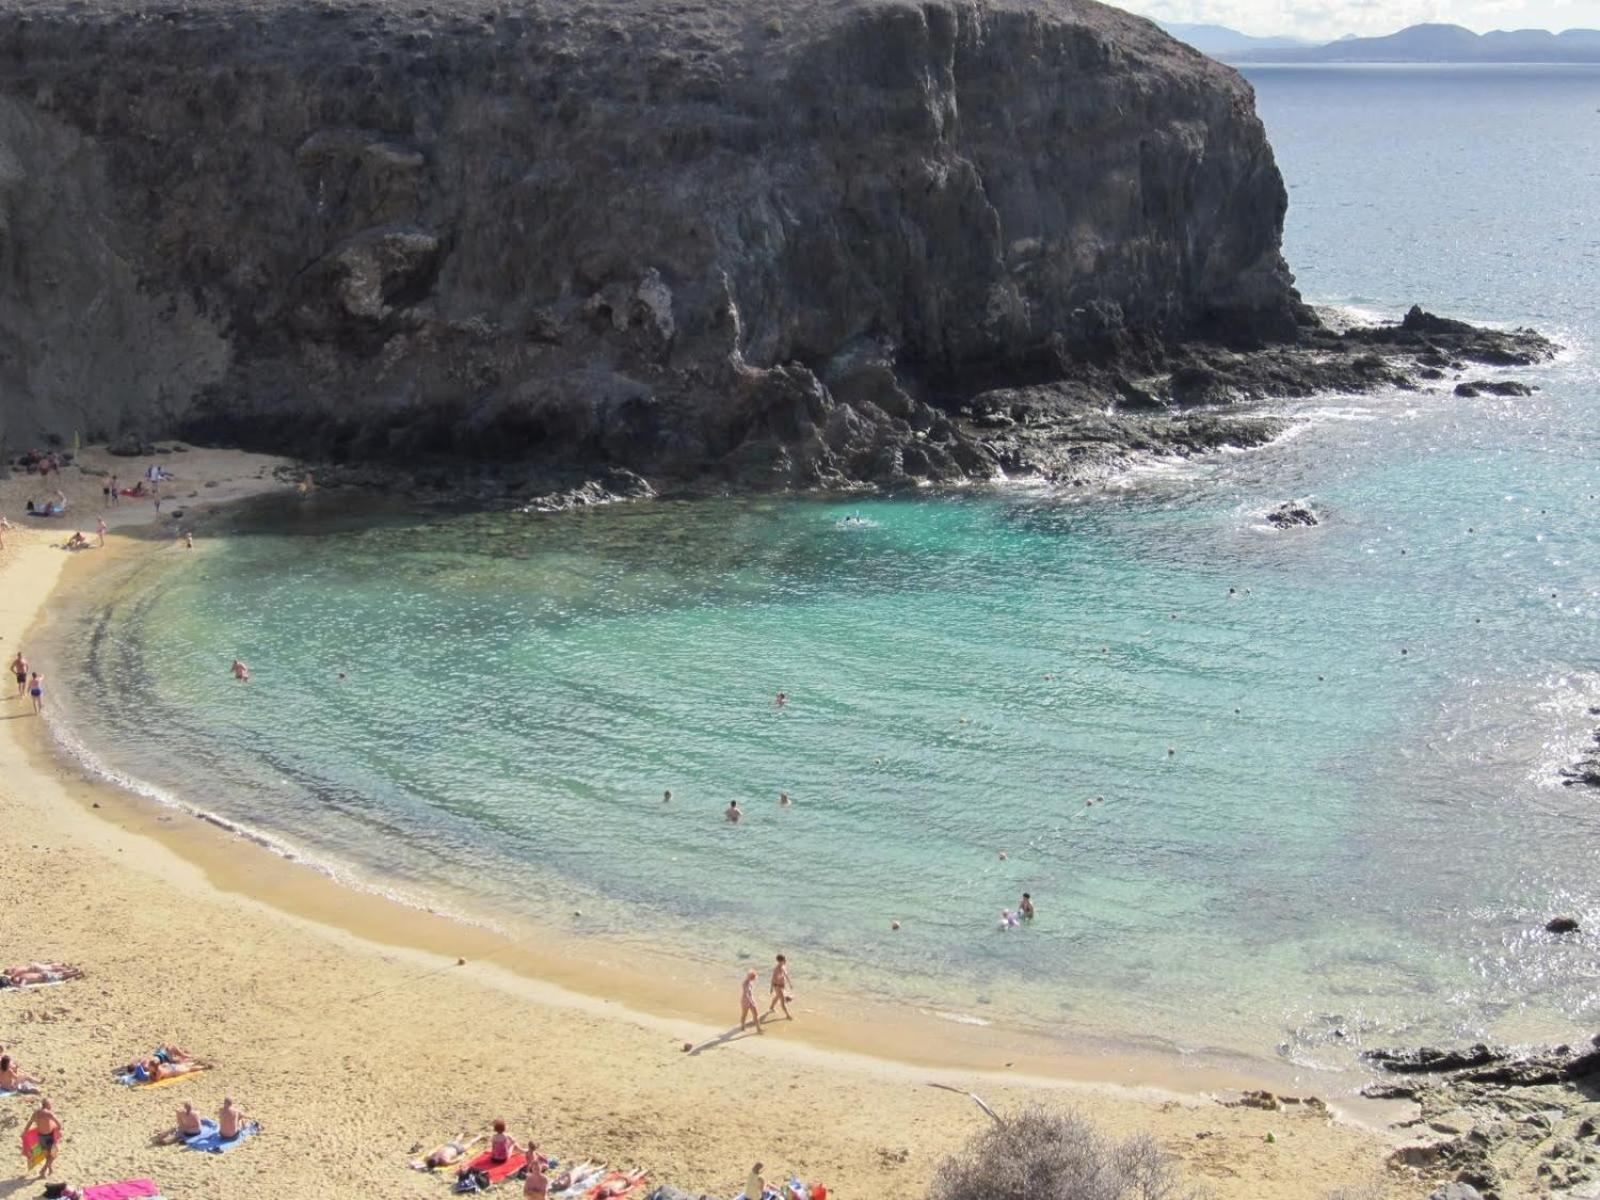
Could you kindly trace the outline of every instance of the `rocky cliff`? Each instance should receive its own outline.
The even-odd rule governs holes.
[[[180,433],[332,458],[461,455],[522,460],[611,462],[654,474],[720,473],[749,483],[985,473],[993,468],[946,416],[952,401],[984,384],[1046,381],[1128,345],[1203,336],[1250,342],[1293,337],[1298,303],[1277,247],[1286,196],[1245,82],[1142,20],[1085,0],[828,0],[551,0],[541,3],[320,0],[0,0],[0,400],[13,447],[42,434]]]

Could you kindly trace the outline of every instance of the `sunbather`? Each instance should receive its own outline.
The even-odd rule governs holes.
[[[176,1114],[174,1126],[157,1134],[155,1140],[158,1144],[167,1145],[179,1143],[191,1137],[200,1135],[204,1130],[201,1116],[190,1101],[185,1101]]]
[[[170,1044],[159,1045],[149,1056],[129,1063],[114,1072],[119,1075],[133,1074],[152,1058],[164,1064],[181,1064],[195,1061],[192,1055],[182,1047]]]
[[[231,1097],[226,1097],[217,1117],[219,1137],[226,1142],[237,1139],[246,1127],[257,1123],[250,1120],[240,1107],[236,1105]]]
[[[130,1073],[139,1083],[153,1083],[199,1072],[207,1069],[206,1064],[191,1060],[174,1062],[152,1057],[134,1066]]]
[[[494,1133],[490,1143],[490,1153],[491,1161],[497,1164],[506,1162],[514,1155],[521,1152],[523,1148],[506,1132],[506,1124],[504,1120],[496,1119],[493,1124]]]
[[[9,1055],[0,1054],[0,1090],[23,1094],[39,1094],[38,1081],[20,1071]]]
[[[0,988],[33,986],[81,978],[83,973],[80,969],[69,964],[58,962],[32,962],[21,966],[0,970]]]
[[[470,1137],[464,1132],[455,1138],[436,1148],[423,1158],[411,1164],[415,1170],[432,1170],[452,1165],[461,1160],[465,1154],[483,1140],[485,1135],[479,1134]]]

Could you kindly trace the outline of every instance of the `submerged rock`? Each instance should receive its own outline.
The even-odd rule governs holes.
[[[1557,917],[1549,920],[1544,927],[1546,931],[1555,934],[1564,934],[1580,931],[1579,921],[1570,917]]]
[[[1508,380],[1500,381],[1470,380],[1457,384],[1454,389],[1454,394],[1459,397],[1474,398],[1485,394],[1500,397],[1522,397],[1531,396],[1535,389],[1521,382]]]
[[[1280,529],[1315,526],[1319,524],[1319,519],[1309,507],[1297,501],[1285,501],[1266,514],[1265,519],[1268,524]]]

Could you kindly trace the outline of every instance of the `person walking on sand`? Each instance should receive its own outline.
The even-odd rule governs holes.
[[[756,1033],[762,1034],[761,1017],[755,996],[755,989],[758,973],[754,968],[748,970],[742,986],[741,997],[740,1032],[745,1029],[747,1017],[754,1021]]]
[[[17,685],[17,695],[20,697],[25,695],[27,691],[27,683],[29,672],[29,665],[23,654],[19,649],[10,665]]]
[[[106,522],[102,515],[97,521],[98,544],[100,548],[104,548],[106,544],[106,535],[108,528]]]
[[[771,1015],[777,1007],[782,1006],[785,1019],[793,1020],[788,1004],[790,998],[789,991],[791,982],[786,956],[780,953],[776,957],[776,963],[770,978],[771,1001],[767,1015]]]
[[[63,1128],[53,1109],[52,1101],[46,1097],[40,1101],[40,1106],[33,1115],[27,1128],[33,1130],[37,1136],[39,1149],[44,1155],[39,1178],[46,1178],[52,1173],[63,1136]]]
[[[42,675],[34,671],[30,676],[28,692],[32,700],[34,713],[37,715],[42,712],[43,680]]]
[[[121,496],[118,476],[112,475],[111,479],[110,490],[111,506],[120,506],[120,500]]]

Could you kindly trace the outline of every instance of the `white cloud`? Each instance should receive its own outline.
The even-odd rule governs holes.
[[[1121,6],[1156,19],[1179,22],[1220,24],[1256,35],[1288,34],[1310,38],[1329,39],[1351,33],[1365,36],[1385,34],[1418,22],[1443,22],[1463,25],[1478,31],[1538,27],[1558,30],[1575,27],[1600,28],[1600,0],[1299,0],[1131,0]]]

